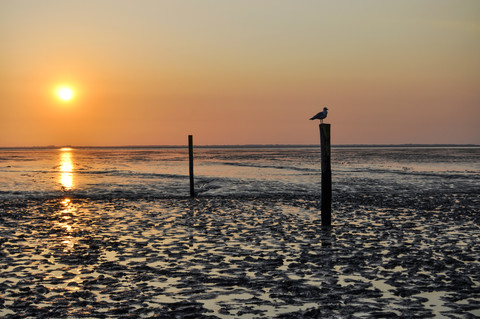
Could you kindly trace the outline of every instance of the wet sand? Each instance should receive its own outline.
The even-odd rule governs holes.
[[[319,200],[311,196],[237,197],[221,197],[138,199],[105,198],[93,200],[84,198],[33,200],[10,200],[0,203],[0,316],[7,318],[43,317],[134,318],[184,317],[189,318],[309,318],[416,317],[474,318],[480,316],[480,196],[473,192],[399,194],[389,193],[378,194],[334,193],[333,226],[330,230],[320,227]]]

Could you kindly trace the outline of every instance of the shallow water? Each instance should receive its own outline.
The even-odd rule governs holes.
[[[184,196],[189,195],[188,155],[185,149],[79,149],[63,148],[59,149],[46,149],[0,150],[0,198],[45,198],[65,195],[96,198],[109,197],[127,197],[132,198]],[[403,192],[417,189],[428,190],[456,190],[477,188],[480,183],[480,148],[334,148],[332,152],[333,191],[361,192],[366,190],[376,192]],[[319,192],[320,168],[320,156],[318,148],[224,149],[195,149],[195,167],[196,191],[201,195],[208,196],[294,194],[315,194]]]

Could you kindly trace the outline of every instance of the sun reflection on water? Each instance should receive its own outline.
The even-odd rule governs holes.
[[[73,178],[73,165],[71,148],[61,148],[60,161],[59,172],[60,170],[60,180],[59,180],[61,185],[64,190],[70,190],[74,187]]]
[[[63,230],[67,233],[71,233],[72,231],[72,225],[70,225],[69,221],[71,220],[71,216],[70,215],[73,210],[71,206],[70,208],[71,201],[69,198],[65,198],[61,203],[64,207],[64,210],[62,211],[63,217],[63,222],[60,222],[59,224]]]
[[[72,222],[72,217],[75,213],[75,208],[71,205],[71,201],[69,198],[65,198],[60,202],[63,208],[58,214],[58,221],[57,221],[59,229],[61,229],[63,235],[64,235],[61,241],[61,245],[63,245],[64,249],[63,251],[66,252],[74,248],[74,238],[72,235],[73,229],[72,225],[73,221]]]

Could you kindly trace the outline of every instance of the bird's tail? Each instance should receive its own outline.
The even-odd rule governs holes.
[[[314,120],[314,117],[313,117],[311,118],[310,119],[310,120]]]

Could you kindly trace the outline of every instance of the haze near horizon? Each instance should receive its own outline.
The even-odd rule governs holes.
[[[471,0],[379,1],[227,1],[113,1],[8,0],[0,2],[0,36],[2,43],[0,54],[0,147],[54,145],[112,146],[119,145],[185,145],[187,134],[193,134],[197,144],[318,144],[318,122],[307,120],[327,106],[329,110],[326,122],[332,124],[332,144],[480,144],[480,90],[480,1]]]

